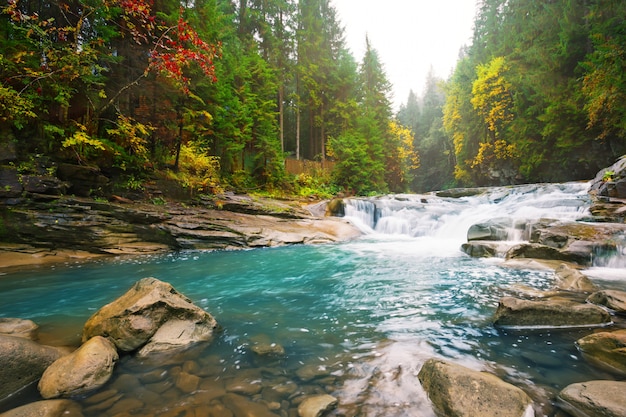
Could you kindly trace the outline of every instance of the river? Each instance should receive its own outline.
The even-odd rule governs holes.
[[[587,215],[586,183],[568,184],[495,188],[481,195],[458,198],[406,195],[348,202],[346,215],[365,232],[363,237],[346,243],[312,246],[297,246],[243,251],[187,252],[158,256],[113,259],[9,273],[0,278],[0,317],[30,318],[39,324],[42,343],[78,345],[83,322],[99,308],[124,293],[138,279],[150,276],[166,281],[215,316],[223,329],[213,341],[163,361],[139,360],[129,356],[122,358],[109,385],[101,390],[114,392],[143,415],[164,415],[168,412],[202,410],[232,408],[233,396],[224,396],[224,391],[235,392],[243,404],[261,404],[269,414],[289,416],[304,395],[324,392],[339,398],[339,407],[329,415],[390,416],[435,416],[416,376],[423,362],[431,357],[443,358],[479,370],[488,370],[527,391],[535,401],[539,415],[554,412],[550,400],[567,384],[589,380],[616,378],[587,364],[573,344],[590,330],[506,330],[495,328],[490,321],[500,298],[518,283],[545,290],[554,283],[551,271],[504,267],[502,259],[472,259],[459,250],[472,223],[505,216],[515,221],[543,218],[577,219]],[[626,274],[620,257],[585,271],[602,287],[626,290]],[[114,405],[100,406],[87,396],[76,399],[84,405],[84,416],[112,416],[121,411]],[[268,357],[256,355],[251,348],[258,343],[282,345],[285,356]],[[200,384],[189,393],[175,382],[182,371],[200,376]],[[38,398],[32,391],[1,406],[0,410]],[[524,239],[512,226],[510,239]]]

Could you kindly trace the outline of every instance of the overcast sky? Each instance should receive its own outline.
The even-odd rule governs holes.
[[[425,80],[431,66],[439,78],[447,79],[455,65],[461,46],[470,43],[476,7],[476,0],[332,0],[346,31],[346,41],[357,62],[361,62],[365,48],[365,38],[367,33],[372,47],[376,49],[385,68],[388,79],[393,85],[393,100],[396,111],[401,103],[405,103],[411,89],[420,96],[422,92]]]

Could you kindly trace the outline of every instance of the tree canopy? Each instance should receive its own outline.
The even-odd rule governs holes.
[[[557,0],[549,2],[522,0],[479,0],[471,44],[462,49],[455,70],[446,81],[430,72],[420,96],[412,91],[395,115],[390,96],[391,86],[376,48],[366,38],[364,58],[358,63],[345,44],[344,29],[330,0],[217,0],[173,1],[163,0],[10,0],[1,8],[0,33],[0,142],[14,142],[22,160],[41,154],[51,160],[97,166],[103,173],[132,181],[156,170],[169,170],[177,176],[183,167],[203,177],[188,185],[209,193],[216,185],[242,190],[259,189],[289,189],[294,184],[283,168],[285,157],[334,162],[329,190],[361,194],[387,192],[426,191],[457,186],[587,179],[626,151],[625,9],[619,0]]]

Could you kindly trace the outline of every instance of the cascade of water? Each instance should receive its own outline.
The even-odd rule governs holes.
[[[588,183],[565,183],[486,188],[475,196],[456,198],[439,197],[434,193],[419,195],[394,195],[371,198],[355,198],[346,200],[346,217],[352,221],[366,233],[402,235],[413,237],[428,236],[438,238],[461,240],[465,239],[469,227],[475,224],[498,220],[499,225],[508,224],[508,240],[517,240],[528,239],[523,234],[525,224],[544,218],[567,220],[575,220],[588,214],[589,200],[587,195]]]

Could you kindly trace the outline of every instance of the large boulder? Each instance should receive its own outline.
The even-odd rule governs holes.
[[[196,342],[210,340],[217,325],[216,320],[208,313],[192,303],[190,299],[179,293],[169,284],[154,278],[143,278],[132,286],[126,293],[116,300],[97,311],[85,324],[82,337],[83,343],[94,336],[101,336],[109,338],[120,350],[128,352],[138,349],[150,342],[160,328],[171,321],[154,341],[162,346],[166,344],[177,347],[186,346]],[[173,328],[183,329],[177,336],[172,333]]]
[[[66,353],[62,349],[38,344],[25,338],[5,335],[0,335],[0,384],[0,400],[18,391],[39,379],[46,369],[50,365]]]
[[[568,327],[593,327],[611,324],[611,317],[603,308],[590,304],[583,304],[568,300],[555,298],[546,300],[536,301],[525,300],[512,297],[502,297],[494,316],[494,325],[504,327],[547,327],[551,328]]]
[[[609,254],[616,253],[618,249],[617,245],[626,230],[626,224],[608,223],[585,223],[569,221],[558,222],[554,221],[541,221],[532,226],[532,230],[530,234],[530,245],[522,245],[510,254],[514,257],[533,257],[541,259],[553,259],[577,263],[583,265],[590,265],[592,261],[597,258],[598,254]],[[545,247],[553,248],[551,251]]]
[[[107,338],[97,336],[90,339],[74,352],[59,359],[47,368],[38,384],[39,391],[43,398],[47,399],[77,395],[94,390],[104,385],[111,377],[115,364],[119,358],[116,348]]]
[[[36,340],[38,335],[37,334],[39,326],[31,320],[16,318],[0,318],[0,334],[6,335],[26,338],[32,340]]]
[[[21,406],[10,410],[4,413],[0,414],[0,417],[83,417],[82,409],[79,404],[74,401],[66,399],[58,399],[56,400],[50,400],[38,401]]]
[[[592,294],[587,298],[587,302],[595,304],[604,306],[618,313],[626,313],[626,292],[617,290],[602,290],[596,292]]]
[[[590,279],[578,270],[569,266],[566,264],[561,264],[555,271],[555,275],[557,279],[556,287],[561,290],[567,291],[591,293],[597,290],[596,285],[592,283]]]
[[[626,416],[626,381],[612,381],[598,380],[571,384],[563,389],[559,394],[557,400],[559,406],[572,415],[578,417],[600,416],[605,417],[621,417]]]
[[[521,237],[525,231],[527,222],[525,221],[517,221],[510,218],[497,218],[485,222],[472,225],[468,230],[467,237],[468,242],[479,240],[482,241],[504,241],[515,240]]]
[[[579,349],[589,361],[601,367],[614,372],[626,375],[626,329],[609,332],[600,332],[589,335],[579,339],[576,343]]]
[[[432,403],[436,414],[441,417],[473,417],[477,416],[486,417],[523,417],[532,413],[532,401],[528,395],[520,389],[503,381],[494,375],[484,372],[475,371],[462,366],[435,359],[430,359],[424,363],[418,374],[418,378]]]

